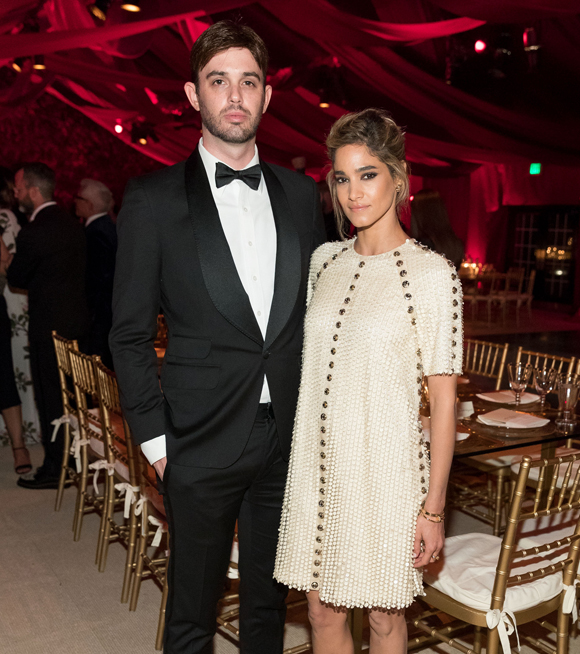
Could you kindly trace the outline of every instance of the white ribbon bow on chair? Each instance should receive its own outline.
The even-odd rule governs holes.
[[[72,425],[74,429],[78,430],[78,420],[74,415],[70,414],[65,414],[59,418],[52,421],[51,423],[54,427],[51,438],[51,442],[54,442],[56,439],[58,431],[61,425],[68,423],[68,424]]]
[[[166,530],[165,524],[159,519],[154,516],[148,516],[148,520],[153,526],[157,526],[157,529],[155,535],[151,544],[152,547],[157,547],[160,543],[163,534]]]
[[[565,591],[562,608],[563,613],[568,614],[572,614],[573,623],[578,622],[578,614],[577,601],[576,588],[580,582],[577,578],[572,585],[563,584],[563,588]]]
[[[142,493],[139,500],[135,504],[134,512],[136,516],[140,516],[143,510],[143,506],[147,500],[146,495],[145,497]],[[141,524],[141,530],[142,536],[147,536],[147,525],[142,519]]]
[[[76,464],[77,473],[81,473],[82,465],[81,461],[80,450],[81,446],[88,445],[89,441],[86,439],[82,439],[79,431],[76,427],[73,430],[73,441],[71,445],[70,452],[71,455],[74,455]]]
[[[496,610],[489,610],[486,615],[486,621],[489,629],[497,628],[500,640],[504,654],[511,654],[511,649],[509,641],[509,636],[515,632],[517,638],[518,648],[518,652],[521,649],[515,616],[512,611],[495,609]]]
[[[99,494],[98,479],[99,471],[103,469],[107,470],[109,476],[112,476],[114,473],[114,463],[110,463],[105,460],[99,460],[89,465],[89,469],[94,469],[95,471],[93,478],[93,487],[97,496]]]
[[[130,513],[131,505],[136,502],[136,493],[140,490],[139,486],[133,486],[126,482],[125,482],[115,484],[115,489],[119,491],[120,497],[125,495],[124,510],[124,518],[128,519],[130,517]]]

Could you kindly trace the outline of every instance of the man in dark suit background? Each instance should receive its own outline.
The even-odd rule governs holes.
[[[272,579],[279,525],[299,383],[308,270],[311,253],[325,239],[317,188],[312,179],[260,160],[255,143],[256,130],[273,92],[265,83],[269,55],[261,39],[251,28],[223,21],[209,27],[195,42],[191,55],[192,81],[184,86],[192,106],[201,113],[203,139],[187,161],[129,182],[117,224],[119,239],[110,343],[121,390],[123,407],[134,437],[161,477],[171,539],[165,638],[166,654],[206,654],[212,651],[217,604],[228,565],[235,525],[238,520],[240,587],[240,649],[243,654],[279,654],[283,647],[286,589]],[[160,306],[168,326],[168,345],[159,386],[154,342]]]
[[[87,247],[86,291],[90,320],[89,334],[87,338],[86,353],[99,355],[105,364],[111,368],[113,364],[108,343],[108,338],[112,323],[112,300],[117,242],[116,227],[109,214],[113,206],[113,195],[107,186],[98,180],[83,179],[74,200],[76,213],[78,217],[84,220],[85,234]]]
[[[27,290],[29,298],[29,336],[31,372],[35,397],[39,415],[44,456],[43,464],[31,478],[19,477],[18,486],[35,489],[57,488],[63,454],[63,430],[60,430],[55,442],[51,442],[53,428],[51,422],[63,415],[57,364],[51,334],[54,329],[64,338],[79,339],[85,334],[88,319],[85,295],[85,241],[81,226],[52,200],[56,182],[54,171],[42,163],[28,163],[15,174],[15,196],[24,212],[30,214],[29,221],[18,234],[15,255],[8,269],[7,280],[11,286]]]

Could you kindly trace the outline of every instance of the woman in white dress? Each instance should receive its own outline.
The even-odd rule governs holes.
[[[28,353],[28,294],[5,287],[3,293],[11,326],[12,333],[11,346],[15,381],[22,406],[10,407],[2,410],[0,418],[0,440],[9,438],[14,451],[15,469],[18,475],[31,471],[30,456],[24,444],[38,440],[39,429],[38,416],[34,400]],[[0,172],[0,235],[10,256],[14,254],[16,237],[20,230],[20,226],[15,215],[10,208],[14,199],[11,175],[3,169]]]
[[[274,577],[281,583],[308,592],[314,654],[348,654],[354,650],[347,624],[346,608],[367,607],[370,612],[372,654],[405,652],[407,637],[404,610],[423,592],[421,567],[437,559],[444,542],[444,502],[455,441],[456,379],[462,368],[462,299],[460,283],[452,263],[407,237],[397,218],[410,197],[403,133],[384,111],[372,109],[339,118],[326,139],[332,168],[328,178],[340,227],[348,220],[358,229],[354,240],[323,244],[312,256],[306,318],[302,376]],[[428,453],[422,433],[419,414],[423,376],[428,380],[432,438]]]

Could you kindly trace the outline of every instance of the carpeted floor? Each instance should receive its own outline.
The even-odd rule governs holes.
[[[119,602],[125,551],[121,545],[111,545],[106,572],[99,573],[94,564],[98,518],[93,515],[86,516],[81,541],[73,543],[71,531],[74,491],[66,492],[61,512],[54,513],[55,490],[31,491],[16,487],[10,448],[4,447],[0,449],[0,594],[0,654],[51,654],[65,652],[80,654],[155,654],[154,645],[161,593],[151,580],[143,584],[137,611],[131,612]],[[293,647],[308,640],[306,607],[302,606],[288,613],[285,647]],[[451,513],[447,527],[448,535],[473,531],[489,532],[489,528],[463,514]],[[215,654],[235,654],[239,652],[234,639],[218,633],[215,640]],[[32,452],[35,463],[39,463],[42,457],[41,446],[33,446]],[[580,638],[571,641],[571,654],[580,654]],[[534,651],[524,646],[521,653],[530,654]],[[449,651],[446,646],[434,651]]]

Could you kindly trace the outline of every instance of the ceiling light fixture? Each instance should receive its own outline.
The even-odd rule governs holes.
[[[141,11],[140,2],[139,0],[135,0],[134,2],[124,2],[121,4],[121,8],[129,12],[131,12],[136,13]]]
[[[24,68],[24,63],[25,59],[21,57],[17,58],[15,58],[12,63],[12,67],[15,71],[19,73],[22,72],[23,66]]]
[[[95,2],[89,5],[88,9],[93,16],[102,21],[106,20],[107,13],[111,4],[111,0],[95,0]]]
[[[45,70],[46,68],[44,57],[44,55],[35,55],[33,61],[33,68],[37,70]]]

